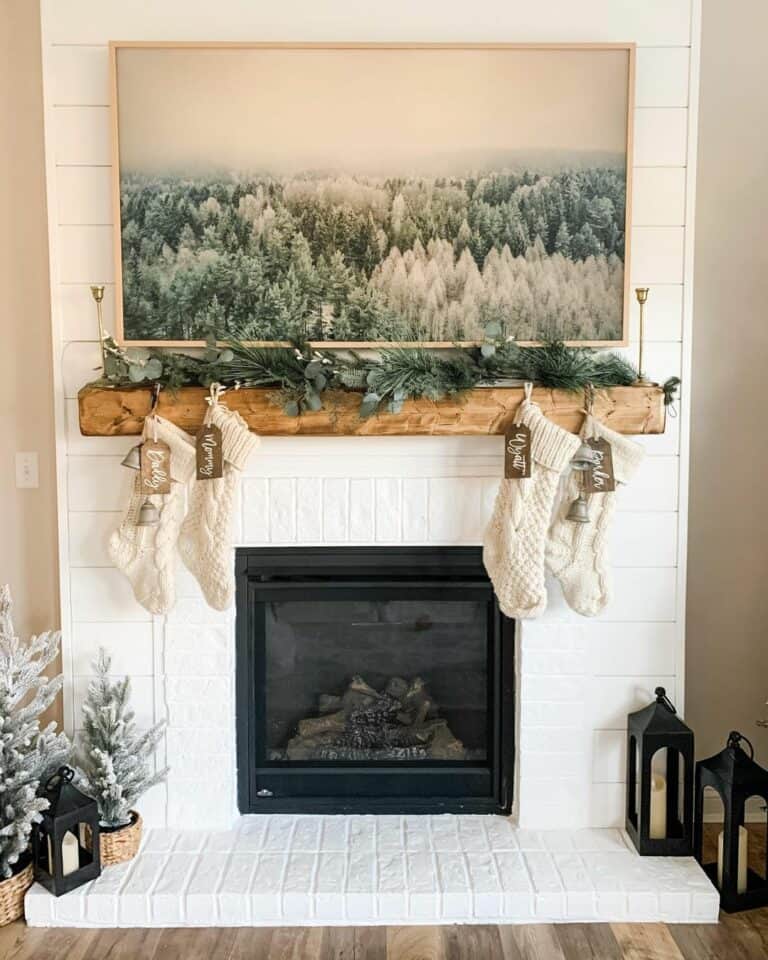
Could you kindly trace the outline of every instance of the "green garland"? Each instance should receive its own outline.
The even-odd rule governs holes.
[[[212,337],[201,357],[152,348],[120,348],[110,337],[105,341],[107,361],[104,378],[98,383],[119,386],[142,383],[157,383],[171,390],[194,384],[206,386],[215,381],[227,385],[276,387],[273,398],[289,417],[323,409],[322,393],[328,389],[343,389],[361,392],[360,416],[367,417],[382,409],[397,413],[407,398],[441,399],[476,387],[509,380],[528,381],[547,387],[579,392],[589,384],[598,387],[627,386],[637,382],[637,369],[617,354],[584,347],[570,347],[557,340],[535,347],[521,347],[511,342],[497,343],[489,341],[476,348],[457,348],[435,351],[419,348],[384,348],[374,357],[364,357],[354,351],[339,352],[315,350],[303,344],[292,347],[253,347],[238,339],[226,340],[222,348]],[[664,386],[666,403],[671,403],[680,380],[672,377]]]

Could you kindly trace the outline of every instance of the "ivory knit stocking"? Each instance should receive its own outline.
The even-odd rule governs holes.
[[[258,436],[251,434],[242,416],[215,402],[210,413],[210,421],[220,428],[222,434],[223,476],[215,479],[197,480],[193,486],[188,513],[183,525],[178,545],[183,562],[198,581],[208,604],[215,609],[224,610],[231,604],[234,591],[234,563],[232,553],[232,515],[239,475],[252,451],[259,443]]]
[[[579,446],[579,438],[547,420],[538,406],[526,398],[521,405],[517,420],[528,426],[531,432],[531,477],[524,479],[502,479],[491,519],[485,532],[483,560],[502,610],[508,617],[531,618],[541,615],[546,606],[545,573],[544,561],[546,533],[550,520],[560,474]]]
[[[616,491],[603,493],[593,493],[588,496],[589,523],[576,523],[566,518],[572,502],[579,493],[579,479],[573,472],[568,478],[566,486],[567,492],[558,507],[549,536],[546,558],[548,568],[560,582],[568,605],[583,616],[596,616],[604,609],[610,598],[610,583],[606,543],[615,506]],[[584,438],[604,438],[610,443],[615,484],[626,484],[637,469],[644,455],[643,449],[636,443],[606,427],[592,416],[587,416],[581,432]]]
[[[175,545],[184,516],[186,483],[190,480],[195,466],[195,449],[188,435],[171,423],[159,417],[145,419],[143,440],[158,438],[170,446],[171,491],[168,495],[151,497],[160,512],[159,522],[150,526],[137,526],[139,512],[146,495],[142,489],[140,472],[136,473],[126,513],[119,527],[110,538],[108,550],[112,562],[129,578],[136,600],[152,614],[161,614],[170,610],[175,602]]]

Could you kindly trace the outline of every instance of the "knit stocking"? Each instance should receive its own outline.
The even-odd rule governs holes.
[[[567,480],[567,494],[560,504],[550,532],[546,556],[547,566],[560,582],[567,602],[572,609],[584,616],[596,616],[604,609],[610,598],[610,589],[606,542],[615,505],[616,492],[594,493],[588,495],[589,523],[576,523],[565,518],[579,491],[579,479],[573,472]],[[610,429],[589,415],[582,429],[583,438],[604,438],[610,443],[614,476],[617,485],[627,483],[639,465],[644,455],[643,449],[636,443]]]
[[[502,479],[491,519],[485,532],[483,556],[484,563],[495,590],[501,610],[510,618],[532,618],[540,615],[546,607],[545,574],[544,562],[546,532],[550,520],[560,474],[579,446],[579,438],[547,420],[537,405],[526,399],[521,405],[517,420],[528,426],[531,432],[531,477],[524,479]]]
[[[144,440],[158,438],[170,446],[171,492],[163,496],[153,496],[152,501],[160,511],[159,523],[148,526],[137,526],[139,511],[146,495],[142,489],[140,472],[135,476],[127,511],[119,527],[111,536],[108,549],[111,561],[129,578],[136,600],[152,614],[161,614],[170,610],[175,602],[175,545],[184,516],[185,502],[185,485],[191,478],[195,465],[195,449],[186,433],[162,418],[155,416],[153,424],[149,417],[145,420]]]
[[[183,561],[199,583],[208,604],[216,610],[228,609],[232,601],[234,590],[234,566],[232,554],[232,514],[239,475],[252,451],[259,444],[259,438],[251,433],[240,415],[219,404],[213,404],[210,416],[211,422],[220,428],[222,434],[223,476],[215,479],[198,480],[193,487],[188,514],[184,522],[179,541],[179,550]]]

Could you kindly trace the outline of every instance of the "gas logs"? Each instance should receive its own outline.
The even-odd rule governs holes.
[[[445,720],[438,717],[438,709],[422,679],[418,677],[409,682],[400,677],[392,677],[381,692],[374,689],[360,676],[354,676],[343,695],[321,694],[318,699],[318,716],[299,720],[296,735],[290,739],[285,750],[272,759],[348,761],[433,760],[464,760],[468,757],[463,743],[454,736]]]

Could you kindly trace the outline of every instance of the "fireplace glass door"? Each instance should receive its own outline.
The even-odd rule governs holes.
[[[237,664],[237,712],[239,799],[242,812],[388,810],[397,811],[502,810],[511,804],[512,736],[512,623],[501,615],[476,548],[287,548],[238,551]]]
[[[486,761],[488,754],[488,601],[421,598],[417,600],[382,599],[304,600],[265,603],[265,706],[267,757],[269,761],[365,762]]]

